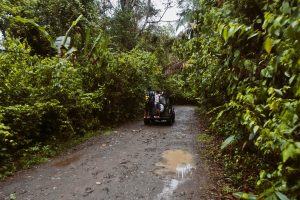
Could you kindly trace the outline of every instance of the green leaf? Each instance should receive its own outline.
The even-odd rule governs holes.
[[[274,14],[269,12],[265,12],[264,17],[265,18],[262,28],[265,29],[267,28],[270,23],[274,20]]]
[[[221,110],[223,111],[219,112],[216,118],[217,121],[221,116],[222,116],[225,111],[226,110]]]
[[[265,200],[277,200],[277,198],[275,194],[269,194],[271,195],[267,196]]]
[[[279,16],[274,20],[274,24],[273,24],[275,27],[279,26],[283,18],[282,16]]]
[[[240,51],[239,50],[235,50],[234,55],[235,59],[236,58],[240,56]]]
[[[72,22],[72,27],[76,26],[79,21],[80,21],[83,16],[84,15],[80,15],[76,20]]]
[[[289,198],[285,195],[283,193],[276,191],[278,192],[275,192],[279,199],[282,200],[289,200]]]
[[[72,22],[72,24],[67,31],[65,35],[65,37],[62,43],[62,46],[64,46],[69,34],[72,29],[73,28],[74,28],[83,16],[84,15],[80,15],[76,20]]]
[[[234,135],[229,136],[222,144],[221,147],[222,150],[234,142],[235,142],[236,138],[236,136]]]
[[[296,157],[295,156],[300,154],[300,149],[298,148],[293,144],[289,143],[288,145],[287,143],[287,147],[282,151],[283,162],[285,162],[290,158]]]
[[[291,11],[289,3],[290,2],[284,1],[281,8],[283,13],[285,14],[289,14]]]
[[[285,73],[284,71],[284,75],[287,77],[290,77],[292,75],[288,74],[290,73],[286,71]]]
[[[268,54],[270,54],[273,44],[273,43],[272,39],[268,37],[265,41],[264,44],[264,48]]]
[[[226,25],[222,24],[219,24],[218,28],[218,32],[221,36],[224,26]]]
[[[232,37],[234,35],[235,31],[235,27],[234,26],[230,27],[230,28],[228,32],[228,38]]]
[[[242,199],[252,200],[256,200],[257,198],[257,196],[253,194],[249,193],[239,192],[235,192],[237,193],[233,193],[234,197]]]
[[[296,77],[296,75],[293,75],[289,80],[289,85],[291,85]]]
[[[253,132],[255,135],[257,131],[258,131],[259,127],[257,124],[255,127],[254,125]]]
[[[275,89],[274,87],[274,91],[281,96],[283,95],[282,91],[278,89]]]
[[[273,76],[273,70],[274,72],[273,66],[269,66],[271,65],[268,66],[261,71],[261,75],[267,78],[272,78]]]
[[[224,27],[223,32],[223,37],[226,42],[228,39],[228,31],[227,27]]]

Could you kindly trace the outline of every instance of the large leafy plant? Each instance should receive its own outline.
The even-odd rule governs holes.
[[[212,109],[210,113],[215,115],[213,126],[226,137],[221,148],[233,154],[248,155],[244,152],[254,152],[266,165],[257,164],[257,188],[261,193],[257,196],[240,193],[236,197],[247,199],[255,198],[278,199],[298,199],[300,190],[299,175],[300,150],[299,145],[299,90],[300,50],[299,46],[300,30],[299,22],[300,18],[299,1],[276,1],[272,2],[248,1],[215,1],[200,1],[200,6],[191,19],[197,23],[194,29],[194,38],[175,46],[175,50],[181,58],[191,65],[189,69],[189,82],[195,97],[205,106]],[[231,151],[235,149],[239,151]]]

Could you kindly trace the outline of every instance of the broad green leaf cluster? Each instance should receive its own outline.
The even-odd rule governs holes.
[[[5,46],[10,52],[0,54],[0,116],[1,168],[1,172],[5,172],[11,163],[20,157],[25,149],[39,143],[47,144],[53,140],[63,140],[83,134],[87,131],[97,128],[103,123],[108,121],[115,122],[133,117],[144,108],[143,97],[146,84],[158,85],[155,78],[160,76],[161,70],[154,54],[137,49],[126,53],[118,53],[112,52],[105,46],[107,38],[103,37],[94,47],[95,52],[90,55],[90,60],[84,59],[88,55],[82,55],[80,62],[73,63],[69,58],[49,57],[45,58],[29,54],[30,50],[26,45],[18,40],[7,39]]]
[[[251,154],[260,160],[263,164],[252,162],[256,166],[253,171],[256,175],[256,186],[260,194],[255,198],[268,199],[300,199],[300,146],[299,127],[300,103],[299,99],[300,88],[300,2],[296,0],[260,1],[256,0],[250,1],[246,0],[238,1],[208,1],[200,0],[195,10],[191,11],[193,17],[191,22],[197,24],[192,28],[193,35],[190,39],[184,38],[178,41],[174,49],[180,59],[184,60],[191,66],[182,73],[187,73],[186,82],[187,86],[192,94],[200,103],[208,108],[215,117],[212,126],[224,135],[225,140],[221,148],[246,160],[245,156]],[[248,195],[239,192],[238,196],[244,199],[253,199],[253,195]]]

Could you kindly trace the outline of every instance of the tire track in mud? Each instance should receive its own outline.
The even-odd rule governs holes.
[[[199,132],[199,123],[193,106],[175,106],[176,122],[171,126],[158,123],[146,126],[140,121],[130,122],[115,129],[112,135],[106,137],[100,136],[92,139],[74,148],[67,153],[47,163],[19,173],[0,184],[0,199],[9,199],[9,195],[14,193],[17,199],[29,200],[86,199],[104,200],[113,199],[131,200],[138,199],[157,200],[178,199],[218,199],[209,193],[209,170],[198,154],[196,137]]]

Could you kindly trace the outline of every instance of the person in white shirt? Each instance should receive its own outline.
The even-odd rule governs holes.
[[[159,116],[160,112],[159,102],[160,98],[160,94],[161,95],[159,91],[156,91],[155,95],[155,99],[154,103],[156,111],[156,116]]]

